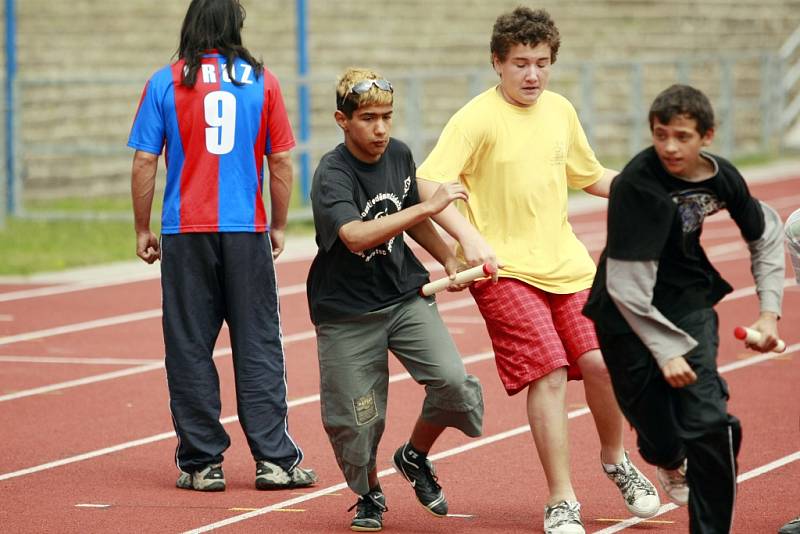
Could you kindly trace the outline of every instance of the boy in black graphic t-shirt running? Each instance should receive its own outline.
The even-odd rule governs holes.
[[[674,85],[662,92],[652,104],[649,115],[653,144],[633,158],[613,182],[609,199],[607,241],[584,313],[595,321],[601,348],[621,409],[637,432],[641,457],[658,467],[658,481],[674,503],[689,506],[690,531],[694,533],[730,532],[736,489],[736,460],[741,440],[740,422],[727,411],[728,387],[717,371],[718,321],[713,306],[733,290],[709,262],[700,242],[704,218],[726,208],[748,244],[761,312],[751,327],[763,334],[761,341],[748,346],[763,353],[775,348],[778,338],[777,325],[783,293],[784,260],[780,219],[776,212],[750,195],[744,179],[730,162],[702,151],[713,139],[714,113],[706,96],[690,86]]]
[[[393,97],[392,85],[372,70],[348,69],[338,83],[336,121],[344,132],[345,142],[323,156],[314,176],[311,193],[318,251],[308,275],[307,288],[311,317],[317,330],[322,418],[338,463],[350,488],[359,495],[350,529],[357,531],[380,531],[386,504],[377,476],[376,452],[385,424],[388,383],[388,349],[395,354],[417,383],[425,384],[426,397],[409,441],[397,450],[392,460],[399,473],[413,485],[418,501],[435,516],[447,515],[448,504],[426,454],[445,427],[454,427],[474,438],[482,433],[483,395],[477,378],[467,374],[457,349],[438,313],[434,299],[420,297],[417,290],[428,281],[428,274],[403,240],[404,231],[438,260],[453,279],[459,263],[428,218],[457,199],[467,200],[464,188],[458,183],[443,184],[432,198],[421,204],[417,189],[415,164],[407,145],[390,137]]]

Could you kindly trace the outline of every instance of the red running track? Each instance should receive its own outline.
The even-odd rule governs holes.
[[[0,416],[3,432],[0,478],[0,520],[8,532],[176,532],[213,530],[282,533],[347,531],[355,497],[345,488],[320,422],[316,348],[302,284],[311,258],[305,257],[278,262],[290,395],[290,431],[306,452],[305,465],[315,468],[322,477],[318,487],[301,491],[259,492],[253,488],[254,466],[237,422],[227,331],[219,339],[216,359],[222,382],[223,420],[233,440],[224,460],[228,489],[224,493],[205,494],[173,488],[177,473],[173,459],[175,440],[168,412],[160,324],[160,291],[156,277],[82,287],[70,281],[60,285],[0,284]],[[451,504],[451,517],[436,519],[417,505],[410,487],[390,468],[389,455],[408,435],[421,405],[422,389],[403,375],[403,369],[393,360],[388,424],[379,455],[389,510],[385,516],[385,532],[454,532],[477,533],[540,532],[546,487],[526,421],[523,396],[507,397],[498,382],[486,331],[468,292],[439,296],[439,307],[471,372],[483,381],[486,404],[485,435],[473,441],[452,430],[445,433],[434,449],[438,472]],[[730,334],[736,325],[751,323],[757,313],[747,250],[726,214],[708,220],[703,239],[712,261],[737,290],[719,306],[721,339],[719,364],[732,392],[731,409],[744,423],[744,443],[740,458],[740,482],[734,533],[772,532],[800,511],[800,452],[797,385],[800,381],[800,291],[788,281],[780,330],[789,347],[782,356],[750,354]],[[588,532],[687,532],[687,512],[665,503],[661,515],[641,523],[632,522],[617,492],[600,470],[597,439],[580,384],[571,382],[568,393],[573,478]],[[755,194],[787,216],[800,202],[800,178],[791,177],[751,185]],[[605,242],[604,211],[600,208],[571,217],[574,228],[596,257]],[[626,446],[651,479],[655,471],[637,456],[633,432],[626,433]]]

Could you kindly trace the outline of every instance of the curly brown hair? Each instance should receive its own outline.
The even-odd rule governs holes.
[[[490,49],[492,56],[492,61],[496,56],[502,63],[506,58],[510,49],[517,44],[523,44],[533,47],[541,43],[547,43],[551,50],[551,63],[555,63],[560,43],[560,35],[554,21],[547,11],[542,9],[534,10],[521,6],[508,13],[504,13],[497,18],[494,25],[490,45]]]

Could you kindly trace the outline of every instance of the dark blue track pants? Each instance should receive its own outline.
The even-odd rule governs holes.
[[[166,353],[166,368],[172,417],[178,440],[176,458],[179,469],[188,472],[198,470],[209,464],[222,462],[224,452],[230,444],[230,439],[219,420],[221,412],[219,377],[211,356],[223,321],[227,323],[230,333],[239,420],[255,460],[268,460],[288,470],[300,463],[303,454],[288,433],[286,372],[281,336],[276,277],[268,233],[191,233],[162,236],[161,272],[163,309],[163,329]]]

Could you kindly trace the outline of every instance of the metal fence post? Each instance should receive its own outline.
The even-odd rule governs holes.
[[[735,64],[735,60],[729,57],[724,57],[721,61],[720,65],[721,69],[720,83],[721,115],[721,143],[722,151],[725,157],[729,158],[733,157],[736,146],[735,139],[735,127],[734,123],[735,117],[734,101],[735,83],[733,79],[733,68]]]
[[[631,65],[631,96],[629,106],[629,113],[630,123],[628,131],[628,150],[630,158],[636,154],[642,147],[640,131],[641,133],[643,110],[644,105],[643,72],[643,68],[641,62],[636,62]]]
[[[5,0],[5,45],[6,63],[5,96],[5,152],[6,186],[4,201],[6,213],[12,215],[16,214],[18,206],[18,177],[16,157],[17,118],[16,113],[17,64],[16,51],[16,10],[15,0]]]
[[[407,137],[408,144],[416,161],[419,163],[422,157],[424,148],[424,136],[425,130],[422,121],[422,84],[421,77],[412,75],[408,79],[408,86],[406,92],[406,106],[405,117]]]
[[[296,31],[297,47],[298,101],[299,123],[299,130],[298,135],[301,148],[299,156],[300,166],[300,191],[301,197],[300,201],[303,206],[307,206],[309,202],[311,179],[311,171],[310,154],[308,144],[311,137],[310,127],[311,119],[311,109],[309,87],[307,77],[309,70],[307,24],[307,9],[306,0],[296,0],[296,7],[297,27]]]
[[[775,83],[780,83],[780,79],[775,76],[776,70],[775,65],[776,63],[774,54],[765,53],[761,65],[760,109],[761,111],[761,147],[764,152],[768,153],[772,151],[772,140],[774,133],[774,119],[779,115],[775,113],[774,107],[773,88]]]
[[[580,69],[580,93],[581,97],[580,112],[580,117],[583,128],[590,146],[594,146],[594,132],[595,128],[594,103],[594,69],[595,67],[593,63],[582,63]]]
[[[677,78],[679,84],[686,85],[691,85],[691,67],[689,63],[684,59],[680,59],[676,64]]]

